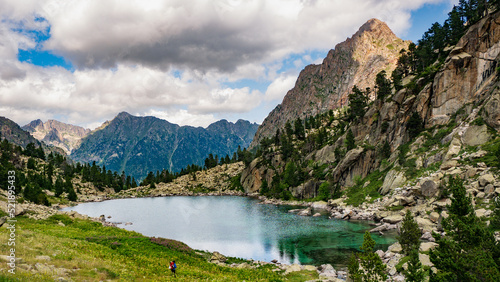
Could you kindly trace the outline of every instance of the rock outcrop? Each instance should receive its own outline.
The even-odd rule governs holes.
[[[499,12],[484,18],[476,24],[470,27],[466,34],[462,37],[447,58],[442,69],[436,76],[432,85],[433,94],[430,121],[429,125],[440,124],[444,124],[449,120],[451,116],[465,105],[471,103],[476,103],[484,99],[484,95],[491,90],[492,84],[496,79],[495,73],[500,51],[500,31]],[[500,128],[499,119],[498,94],[489,98],[483,114],[487,122],[492,126],[498,129]]]
[[[309,65],[301,72],[293,89],[288,92],[281,103],[270,113],[258,130],[250,147],[257,145],[262,138],[274,135],[276,130],[284,126],[287,121],[314,115],[347,105],[347,97],[353,86],[357,85],[360,89],[373,88],[376,75],[384,69],[389,75],[395,67],[401,49],[406,49],[410,41],[404,41],[396,37],[386,24],[376,19],[371,19],[364,24],[352,37],[334,47],[320,65]]]
[[[49,120],[44,123],[39,119],[37,119],[22,127],[22,129],[28,132],[38,140],[50,145],[63,149],[65,153],[69,155],[71,151],[79,146],[81,139],[88,135],[91,131],[90,129],[86,129],[82,127],[68,124],[53,120]]]

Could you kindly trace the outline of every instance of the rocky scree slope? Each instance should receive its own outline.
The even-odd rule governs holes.
[[[320,65],[309,65],[301,72],[293,89],[288,92],[281,103],[267,117],[259,128],[250,147],[258,145],[261,139],[275,134],[276,130],[283,127],[287,121],[314,115],[346,105],[348,95],[355,84],[361,89],[369,87],[373,89],[376,75],[384,69],[389,75],[395,68],[401,49],[406,49],[410,42],[399,39],[384,22],[376,19],[371,19],[364,24],[352,37],[343,42],[336,45],[334,49],[330,50],[327,56]]]

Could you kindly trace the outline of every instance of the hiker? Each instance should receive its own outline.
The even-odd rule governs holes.
[[[171,261],[169,267],[169,268],[172,272],[175,278],[176,276],[176,266],[175,261]]]

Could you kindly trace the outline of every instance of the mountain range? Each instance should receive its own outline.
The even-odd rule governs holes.
[[[73,160],[86,163],[95,161],[98,165],[105,165],[107,169],[125,173],[139,179],[145,177],[148,172],[166,169],[172,172],[177,172],[189,165],[195,164],[203,166],[205,158],[212,154],[221,157],[232,154],[237,151],[238,147],[245,148],[249,145],[258,127],[257,124],[242,120],[233,123],[223,120],[213,123],[206,128],[187,126],[180,126],[155,117],[138,117],[122,112],[113,119],[83,138],[79,147],[73,150],[70,156]]]

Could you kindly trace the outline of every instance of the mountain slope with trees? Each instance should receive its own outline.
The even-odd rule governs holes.
[[[143,179],[150,172],[166,170],[173,172],[178,172],[189,165],[203,166],[205,160],[210,154],[219,161],[227,156],[231,158],[238,148],[244,148],[248,146],[258,126],[247,121],[240,120],[235,123],[222,120],[212,124],[206,128],[186,126],[179,126],[154,117],[136,117],[124,112],[114,119],[84,138],[79,148],[73,151],[70,158],[83,163],[91,163],[95,161],[98,165],[104,165],[109,169],[119,172],[123,171],[137,179]]]

